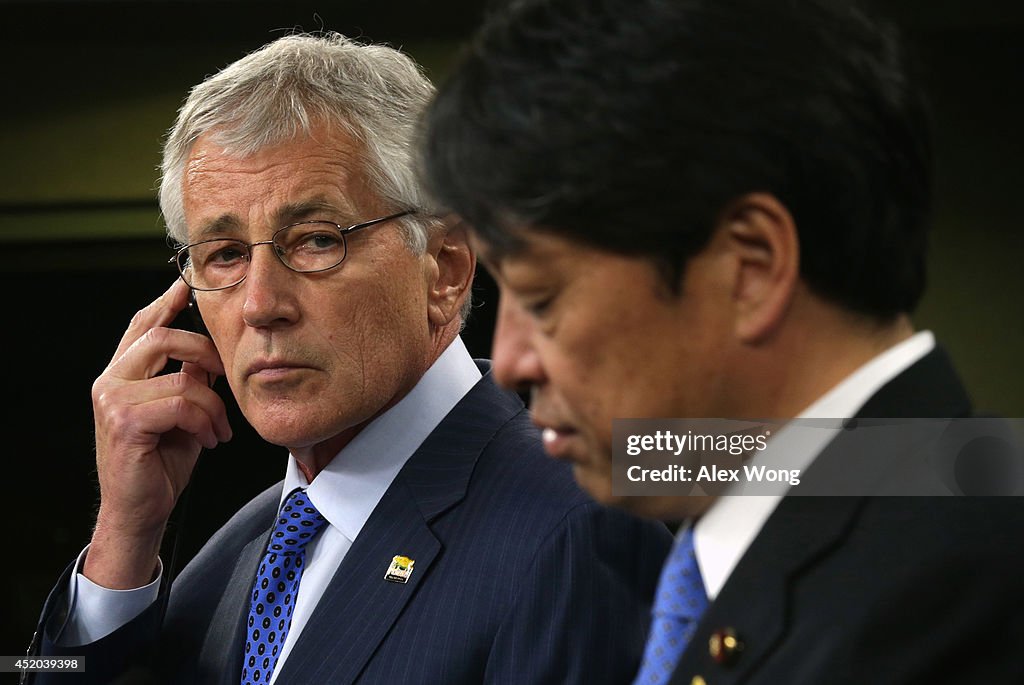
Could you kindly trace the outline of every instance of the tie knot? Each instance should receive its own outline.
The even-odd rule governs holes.
[[[322,528],[326,521],[303,490],[297,488],[286,499],[281,509],[268,546],[268,552],[283,554],[295,554],[302,550]]]

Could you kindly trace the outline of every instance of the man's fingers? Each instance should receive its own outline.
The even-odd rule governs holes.
[[[96,400],[96,410],[99,416],[114,414],[120,411],[131,412],[133,407],[138,407],[169,398],[180,397],[190,405],[197,407],[208,415],[218,440],[223,442],[231,439],[232,435],[224,402],[218,394],[206,385],[205,378],[199,380],[186,373],[173,373],[142,381],[132,382],[116,386],[103,392]],[[144,432],[153,432],[151,426],[138,426]]]
[[[172,395],[125,408],[119,419],[132,422],[140,432],[155,436],[157,440],[174,429],[178,429],[194,437],[199,444],[208,449],[213,449],[222,441],[218,434],[218,430],[215,420],[205,408],[180,395]]]
[[[181,372],[187,374],[192,378],[208,387],[212,387],[217,377],[217,374],[212,374],[199,365],[188,362],[182,362]]]
[[[108,372],[127,380],[140,380],[154,377],[165,367],[169,360],[173,359],[196,366],[213,375],[224,375],[223,364],[217,351],[210,338],[194,332],[171,328],[157,327],[146,331],[122,354],[114,360],[108,368]],[[194,367],[190,367],[189,375],[196,377],[199,372]]]
[[[188,304],[190,289],[182,279],[178,278],[171,285],[161,296],[135,314],[120,342],[111,361],[112,364],[118,359],[143,335],[150,329],[169,325],[175,318]]]

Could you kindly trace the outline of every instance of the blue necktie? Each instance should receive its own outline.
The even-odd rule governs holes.
[[[242,685],[264,685],[268,683],[277,663],[281,648],[290,627],[292,614],[304,565],[305,547],[327,522],[302,490],[297,489],[292,492],[284,502],[259,568],[253,588],[247,624],[245,650],[241,681]]]
[[[708,603],[707,597],[694,551],[692,528],[686,530],[676,542],[662,570],[654,604],[650,631],[639,673],[634,681],[634,685],[660,685],[668,682]]]

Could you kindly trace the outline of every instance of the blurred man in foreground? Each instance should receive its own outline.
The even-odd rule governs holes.
[[[165,144],[161,201],[182,279],[135,317],[93,391],[101,503],[91,543],[59,583],[44,610],[39,636],[44,654],[85,655],[85,674],[40,674],[37,682],[109,682],[129,671],[172,683],[509,683],[622,682],[640,662],[648,603],[672,538],[664,526],[605,511],[577,489],[568,468],[546,459],[518,397],[493,385],[487,361],[473,362],[459,336],[476,264],[465,233],[432,215],[411,166],[414,126],[433,89],[415,64],[399,51],[331,36],[287,36],[234,63],[192,89]],[[257,496],[228,522],[174,581],[166,608],[158,591],[164,571],[157,555],[167,523],[200,453],[231,437],[223,403],[208,381],[223,375],[246,418],[263,438],[290,451],[283,481]],[[211,337],[168,327],[189,302],[190,288]],[[181,372],[159,375],[169,359],[182,362]]]
[[[1018,643],[1024,634],[1023,557],[1018,550],[1024,512],[1020,498],[873,497],[865,491],[808,498],[796,490],[763,496],[718,496],[729,489],[707,487],[699,498],[680,484],[677,496],[623,496],[615,487],[613,419],[714,419],[967,418],[972,406],[950,360],[929,331],[915,331],[911,316],[924,291],[931,162],[926,108],[895,32],[848,1],[685,0],[525,0],[490,18],[441,89],[425,120],[425,172],[439,201],[471,225],[481,257],[502,290],[493,353],[497,381],[533,394],[531,409],[549,454],[572,464],[578,481],[600,501],[682,525],[661,577],[639,684],[1018,682],[1024,669]],[[838,439],[794,440],[789,426],[766,446],[807,475],[835,474]],[[893,468],[903,456],[898,451],[884,455]]]

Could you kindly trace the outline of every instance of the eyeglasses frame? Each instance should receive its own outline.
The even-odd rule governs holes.
[[[292,223],[275,230],[270,239],[251,243],[229,238],[212,238],[188,244],[177,249],[167,263],[173,263],[179,271],[179,275],[186,284],[195,291],[211,292],[228,289],[242,283],[248,275],[248,267],[241,279],[228,285],[215,288],[201,288],[193,286],[185,277],[184,271],[179,260],[181,254],[196,246],[212,242],[227,240],[232,240],[246,246],[251,261],[252,248],[259,245],[275,245],[275,239],[283,231],[302,225],[318,223],[333,225],[337,228],[342,238],[345,254],[339,262],[329,267],[307,271],[297,269],[287,264],[277,249],[273,251],[279,262],[291,271],[298,273],[321,273],[340,266],[348,256],[346,236],[359,230],[373,226],[405,216],[417,213],[417,210],[402,210],[393,214],[344,227],[334,222],[325,220],[309,220]]]

